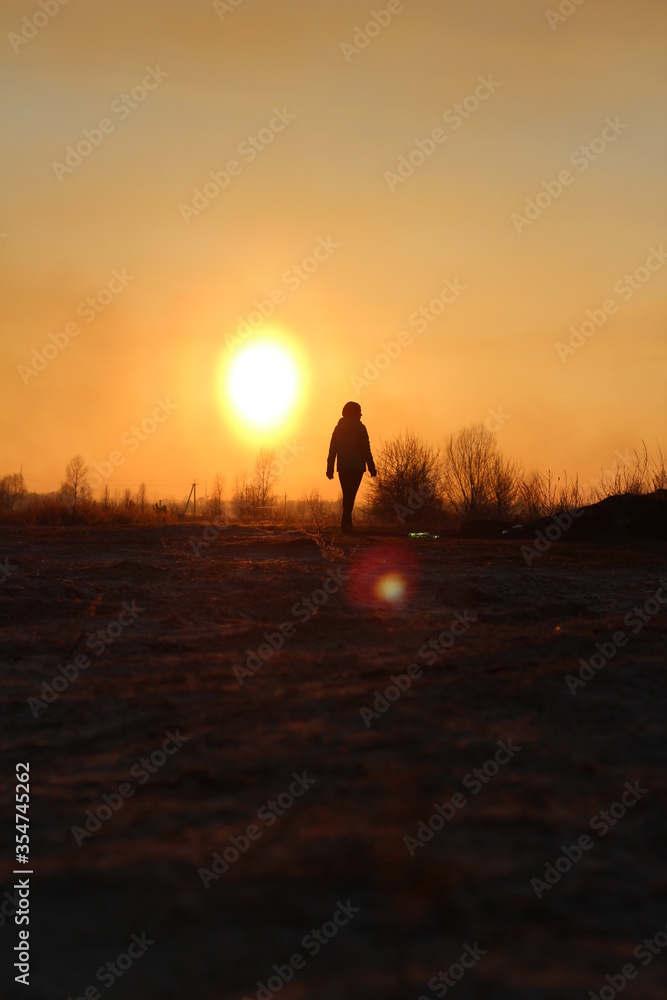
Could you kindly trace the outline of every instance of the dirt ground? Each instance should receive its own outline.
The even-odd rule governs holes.
[[[16,993],[38,1000],[113,994],[114,1000],[267,1000],[415,1000],[453,994],[459,1000],[573,1000],[599,994],[631,963],[625,997],[648,1000],[665,995],[667,953],[657,954],[667,920],[664,807],[667,603],[666,543],[576,544],[561,540],[527,561],[524,540],[408,539],[380,535],[313,537],[303,531],[196,525],[0,529],[2,676],[3,842],[12,865],[14,772],[17,762],[30,762],[31,986]],[[5,878],[0,936],[7,957],[16,941],[10,874]],[[596,655],[588,680],[578,684],[581,663]],[[125,958],[134,933],[142,943],[128,968]],[[12,983],[11,959],[5,958],[2,994]]]

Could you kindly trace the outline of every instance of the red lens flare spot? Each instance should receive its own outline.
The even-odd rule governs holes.
[[[407,585],[405,578],[401,573],[395,572],[386,573],[379,577],[375,584],[374,591],[377,598],[390,603],[401,602],[406,593]]]
[[[410,599],[417,576],[418,566],[414,553],[399,543],[386,544],[358,553],[352,567],[352,575],[348,587],[348,592],[351,599],[359,605],[378,608],[398,608],[406,604]]]

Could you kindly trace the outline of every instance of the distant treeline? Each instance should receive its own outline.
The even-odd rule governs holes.
[[[376,455],[377,477],[369,480],[357,503],[358,515],[372,523],[420,528],[480,519],[515,520],[530,524],[555,513],[590,504],[611,495],[650,493],[667,487],[666,455],[660,445],[652,455],[643,441],[641,449],[617,453],[598,478],[582,484],[577,476],[557,475],[551,471],[526,473],[518,462],[501,454],[495,435],[485,424],[476,424],[451,436],[442,447],[433,446],[410,431],[382,442]],[[191,518],[259,523],[282,522],[328,524],[340,519],[340,503],[323,500],[317,488],[295,500],[277,492],[282,467],[271,449],[261,449],[256,456],[253,475],[237,475],[228,498],[224,476],[217,474],[207,495],[195,500],[196,489],[180,499],[149,500],[145,482],[135,490],[112,495],[107,484],[98,497],[94,496],[85,459],[77,454],[68,463],[60,490],[46,495],[29,493],[21,473],[6,475],[0,481],[0,520],[5,523],[59,524],[104,522],[125,523],[172,522]]]

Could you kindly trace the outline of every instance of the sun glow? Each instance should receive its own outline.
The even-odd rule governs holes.
[[[289,416],[297,401],[300,385],[298,366],[292,353],[278,341],[263,339],[240,349],[230,365],[227,375],[226,395],[242,423],[254,429],[270,429],[282,423]]]

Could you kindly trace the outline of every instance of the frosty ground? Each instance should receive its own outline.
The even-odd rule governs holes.
[[[192,525],[0,528],[4,785],[12,794],[15,763],[31,763],[32,989],[33,1000],[83,996],[87,988],[130,1000],[240,1000],[278,994],[285,1000],[418,1000],[451,993],[461,1000],[560,1000],[597,994],[630,963],[637,969],[632,996],[658,998],[666,958],[641,944],[665,931],[664,816],[667,603],[666,543],[580,544],[563,539],[527,561],[524,540],[415,539],[372,533],[346,539],[331,531]],[[0,937],[9,951],[16,941],[10,876],[0,918]],[[12,807],[8,792],[2,802],[11,847]]]

